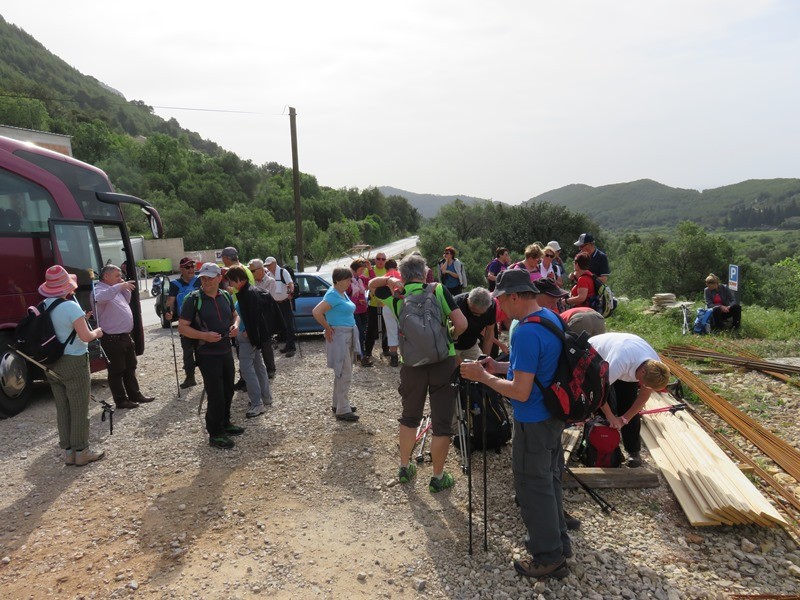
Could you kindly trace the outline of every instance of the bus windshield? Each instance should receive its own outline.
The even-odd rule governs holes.
[[[25,150],[17,150],[13,154],[46,170],[61,180],[78,202],[84,216],[88,219],[108,219],[117,221],[122,219],[120,206],[101,202],[97,199],[96,192],[108,192],[112,191],[107,181],[100,173],[71,164],[67,162]]]

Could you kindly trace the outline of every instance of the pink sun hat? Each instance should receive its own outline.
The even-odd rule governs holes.
[[[52,298],[63,297],[73,292],[78,288],[76,274],[70,274],[60,265],[54,265],[47,269],[45,282],[39,286],[38,290],[41,296],[48,298]]]

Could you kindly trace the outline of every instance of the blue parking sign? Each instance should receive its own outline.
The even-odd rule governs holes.
[[[730,290],[734,291],[738,291],[739,271],[738,265],[730,264],[729,269],[728,286]]]

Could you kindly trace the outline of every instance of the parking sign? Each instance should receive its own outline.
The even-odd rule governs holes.
[[[729,269],[728,286],[730,290],[734,291],[738,291],[739,270],[738,265],[730,264]]]

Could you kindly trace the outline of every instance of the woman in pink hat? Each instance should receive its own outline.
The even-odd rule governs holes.
[[[60,447],[64,450],[65,464],[81,466],[102,459],[104,452],[89,449],[89,421],[88,412],[90,396],[90,376],[88,350],[88,342],[103,337],[101,328],[90,330],[83,310],[74,298],[69,299],[77,288],[77,277],[69,273],[60,265],[54,265],[47,270],[45,282],[39,287],[39,292],[45,299],[44,304],[47,309],[59,299],[64,299],[49,313],[57,338],[65,344],[64,355],[49,368],[58,378],[47,375],[55,399]]]

